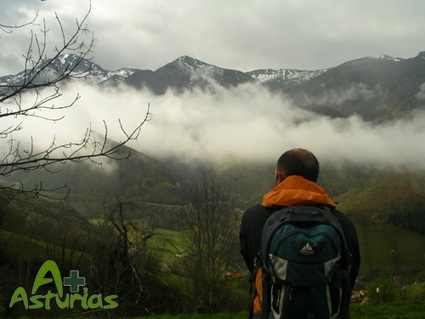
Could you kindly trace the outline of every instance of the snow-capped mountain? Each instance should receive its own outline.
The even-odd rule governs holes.
[[[94,84],[99,84],[110,81],[114,83],[122,81],[136,71],[133,69],[122,69],[114,71],[109,71],[105,70],[98,65],[87,59],[83,59],[76,55],[72,54],[64,54],[53,60],[46,60],[33,69],[29,68],[14,75],[0,77],[0,86],[6,87],[9,86],[13,87],[22,85],[31,81],[31,83],[35,85],[52,82],[64,75],[68,74],[72,76],[66,78],[68,79],[81,80]]]
[[[108,71],[93,62],[71,54],[62,55],[55,60],[47,60],[30,74],[28,70],[14,75],[0,77],[0,93],[12,87],[18,87],[28,82],[28,76],[37,74],[32,83],[46,83],[70,71],[71,80],[85,81],[92,84],[107,86],[125,85],[140,89],[147,89],[156,94],[164,94],[168,89],[178,93],[197,88],[209,92],[214,92],[217,85],[228,88],[248,83],[262,86],[277,94],[281,93],[293,100],[294,104],[300,107],[331,116],[348,116],[357,114],[367,120],[380,121],[410,114],[414,109],[424,108],[425,94],[425,52],[420,52],[418,56],[408,59],[394,58],[387,55],[362,58],[347,62],[335,67],[321,70],[265,69],[243,72],[236,70],[221,68],[187,56],[180,57],[154,71],[131,68]]]
[[[223,75],[223,69],[206,63],[188,56],[182,56],[170,63],[159,69],[158,71],[162,72],[164,75],[186,77],[190,77],[194,74],[206,74],[212,77],[219,77]]]
[[[253,78],[244,72],[226,69],[215,66],[187,56],[183,56],[154,71],[146,70],[137,70],[125,80],[127,84],[137,88],[146,88],[157,94],[163,94],[169,89],[179,92],[196,88],[200,88],[204,90],[210,90],[214,91],[213,86],[217,84],[224,87],[232,87],[249,82],[256,82]]]

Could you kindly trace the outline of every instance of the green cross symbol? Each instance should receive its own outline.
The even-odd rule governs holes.
[[[79,275],[79,271],[77,270],[71,270],[70,273],[70,277],[64,277],[64,286],[70,286],[70,292],[74,293],[79,292],[79,287],[81,286],[85,286],[86,281],[85,278],[86,277],[80,277]]]

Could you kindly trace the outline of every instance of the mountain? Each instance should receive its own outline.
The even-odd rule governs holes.
[[[234,87],[241,84],[255,81],[251,76],[239,71],[220,68],[216,66],[205,63],[187,56],[183,56],[154,71],[136,71],[125,80],[127,84],[137,88],[145,87],[157,94],[164,94],[168,89],[172,89],[180,93],[193,88],[199,88],[204,89],[212,88],[211,80],[219,85],[227,88]]]
[[[40,64],[33,70],[25,70],[13,75],[11,75],[0,77],[0,92],[4,92],[9,88],[23,85],[24,83],[28,82],[28,78],[34,77],[32,84],[41,84],[49,82],[72,70],[72,79],[77,80],[85,81],[89,83],[101,85],[105,83],[116,85],[125,82],[125,79],[137,71],[134,69],[122,69],[114,71],[108,71],[91,61],[86,59],[82,59],[78,56],[73,54],[64,54],[53,60],[49,59]]]
[[[380,122],[411,115],[413,110],[424,109],[423,85],[425,81],[425,52],[420,52],[416,57],[408,59],[395,58],[385,55],[377,57],[366,57],[347,62],[331,68],[319,70],[265,69],[244,72],[218,67],[187,56],[183,56],[153,71],[130,68],[108,71],[89,60],[83,60],[74,71],[75,77],[93,84],[108,86],[127,85],[138,89],[145,88],[160,96],[170,90],[179,93],[197,88],[210,93],[214,93],[217,85],[228,89],[247,83],[264,86],[275,94],[282,94],[291,99],[297,107],[333,117],[346,117],[357,115],[368,121]],[[53,61],[44,61],[51,64],[36,77],[36,83],[42,83],[72,68],[78,60],[78,56],[66,54]],[[21,72],[15,75],[4,76],[0,78],[0,86],[4,90],[11,86],[21,85],[27,73]]]
[[[425,52],[421,52],[417,57],[409,59],[392,58],[384,55],[377,58],[368,57],[347,62],[337,67],[329,69],[322,74],[297,86],[292,87],[285,91],[299,106],[312,110],[319,110],[327,107],[342,116],[350,116],[356,114],[367,120],[381,121],[409,115],[413,109],[424,109],[424,104],[418,95],[425,80]]]

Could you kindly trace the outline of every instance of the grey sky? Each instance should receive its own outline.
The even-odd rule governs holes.
[[[421,0],[243,0],[128,0],[122,1],[92,0],[92,11],[88,20],[88,27],[95,35],[94,61],[106,69],[114,70],[124,67],[130,67],[153,70],[185,54],[217,66],[245,71],[263,68],[278,68],[315,69],[331,67],[356,58],[386,54],[396,57],[408,58],[416,56],[420,51],[425,50],[425,20],[423,16],[425,9],[425,1]],[[39,10],[39,23],[44,17],[50,30],[48,42],[53,44],[60,34],[54,19],[56,11],[69,32],[74,28],[76,18],[81,20],[90,5],[88,0],[59,1],[51,0],[41,1],[31,0],[0,0],[0,24],[16,24],[26,22]],[[28,29],[16,31],[11,35],[0,34],[0,76],[20,71],[23,65],[22,55],[26,50],[30,33]]]

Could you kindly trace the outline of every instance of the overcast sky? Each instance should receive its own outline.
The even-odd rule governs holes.
[[[154,70],[184,54],[217,66],[245,71],[263,68],[289,68],[310,70],[332,67],[353,59],[384,54],[396,57],[408,58],[416,56],[420,51],[425,50],[425,0],[199,0],[91,0],[92,9],[87,23],[95,38],[94,61],[109,70],[129,67]],[[51,32],[47,40],[52,44],[60,34],[54,19],[54,12],[58,14],[67,31],[72,31],[77,17],[80,21],[89,7],[89,0],[60,1],[56,0],[0,0],[0,23],[12,25],[27,22],[39,11],[39,23],[44,17]],[[11,35],[0,34],[0,76],[20,71],[23,65],[22,55],[28,46],[30,29],[26,28]]]

